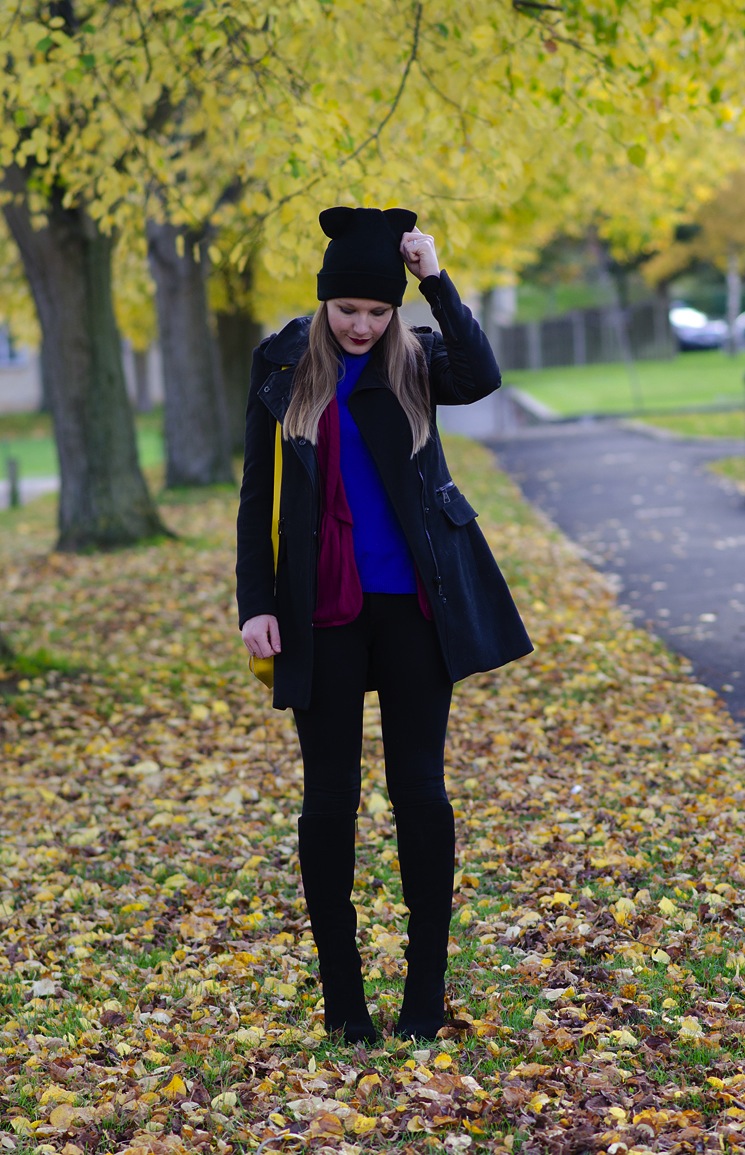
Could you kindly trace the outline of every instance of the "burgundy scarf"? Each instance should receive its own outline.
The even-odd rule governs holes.
[[[322,483],[322,511],[320,531],[318,570],[318,592],[313,624],[322,628],[347,624],[355,619],[362,610],[363,594],[355,559],[352,525],[353,520],[344,489],[340,460],[340,429],[338,403],[335,396],[324,411],[319,424],[317,450]]]
[[[354,555],[353,520],[346,496],[341,469],[341,446],[338,402],[335,396],[324,411],[319,424],[317,450],[322,488],[322,509],[319,544],[317,598],[312,624],[317,627],[329,627],[347,624],[355,620],[363,607],[363,593]],[[418,570],[415,570],[418,600],[421,611],[427,620],[432,620],[432,610]]]

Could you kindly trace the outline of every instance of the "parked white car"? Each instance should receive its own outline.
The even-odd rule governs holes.
[[[687,351],[720,348],[725,344],[728,336],[728,324],[723,320],[710,319],[705,313],[684,304],[674,304],[669,311],[669,317],[671,328],[681,351]]]

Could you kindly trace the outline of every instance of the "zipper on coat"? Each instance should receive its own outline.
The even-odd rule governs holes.
[[[319,522],[316,527],[312,532],[311,547],[312,563],[310,567],[310,596],[311,618],[315,613],[318,588],[318,572],[320,537],[320,533]]]
[[[310,568],[310,604],[311,620],[315,612],[318,589],[318,568],[320,549],[320,532],[322,517],[322,493],[319,487],[317,491],[317,499],[315,503],[315,524],[311,532],[311,552],[312,562]],[[316,457],[316,477],[321,476],[317,460],[317,448],[313,446]]]
[[[424,477],[417,454],[417,468],[420,479],[422,490],[422,506],[424,518],[424,523],[425,533],[434,565],[435,571],[434,583],[439,597],[444,605],[448,599],[443,595],[442,580],[439,571],[439,566],[427,522],[427,512]]]
[[[442,495],[443,504],[450,504],[449,490],[455,487],[455,483],[451,480],[445,484],[437,488],[435,492]]]
[[[308,468],[303,458],[303,454],[298,451],[298,446],[305,448],[309,444],[307,438],[289,439],[310,477],[315,511],[315,521],[310,530],[310,543],[311,563],[308,574],[310,613],[314,615],[317,596],[317,575],[321,518],[321,495],[317,483],[319,476],[319,470],[316,446],[310,443],[310,449],[315,460],[315,473]]]

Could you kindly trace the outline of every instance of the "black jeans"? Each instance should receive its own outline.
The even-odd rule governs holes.
[[[314,661],[311,704],[308,709],[294,711],[304,765],[303,815],[356,814],[360,802],[362,730],[364,695],[369,682],[376,686],[379,695],[387,788],[392,806],[410,807],[447,799],[444,781],[444,750],[452,687],[437,640],[434,624],[423,617],[416,595],[366,594],[360,616],[348,625],[314,630]]]

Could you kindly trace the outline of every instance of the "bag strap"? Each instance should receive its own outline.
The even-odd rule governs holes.
[[[275,576],[277,567],[279,546],[279,522],[282,468],[282,425],[277,421],[275,436],[274,471],[273,509],[272,516],[272,538]]]
[[[277,421],[275,437],[273,498],[272,525],[271,530],[275,576],[277,567],[279,544],[279,519],[282,465],[282,425]],[[264,659],[250,655],[249,660],[249,667],[252,673],[269,689],[273,688],[274,674],[274,656]]]

